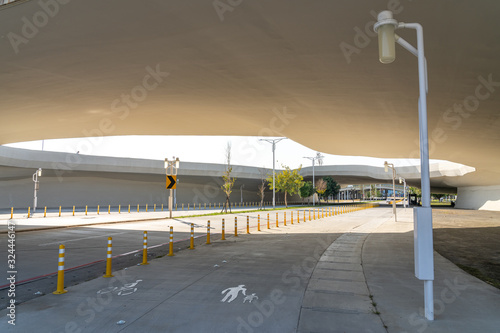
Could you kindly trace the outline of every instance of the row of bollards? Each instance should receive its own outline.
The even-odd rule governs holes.
[[[315,221],[317,212],[318,219],[356,211],[375,207],[379,204],[361,204],[359,205],[333,207],[329,207],[318,209],[313,209],[313,218]],[[60,244],[59,251],[57,282],[57,290],[52,294],[63,294],[67,292],[64,288],[65,252],[65,246]],[[112,237],[108,237],[106,263],[106,269],[103,278],[109,278],[114,276],[112,273]],[[143,260],[141,265],[148,265],[147,256],[147,231],[143,232],[143,247],[142,252]],[[170,226],[169,245],[169,251],[168,256],[174,256],[173,245],[173,226]],[[195,249],[194,242],[194,224],[191,224],[190,241],[189,249]],[[211,230],[210,219],[207,223],[206,245],[211,244],[210,234]],[[222,219],[222,235],[221,240],[226,240],[225,235],[225,219]],[[234,236],[238,238],[238,222],[235,216],[234,232]],[[247,215],[246,233],[250,235],[250,219]],[[261,232],[260,221],[260,213],[257,216],[257,230]],[[290,211],[290,223],[294,225],[294,212]],[[267,229],[270,229],[270,222],[269,213],[267,213]],[[296,218],[297,223],[300,223],[300,211],[297,211]],[[279,213],[276,213],[276,227],[279,227]],[[283,219],[283,225],[286,226],[286,212],[284,212]],[[304,209],[303,214],[303,222],[306,222],[306,212]],[[311,211],[309,208],[309,221],[311,221]]]

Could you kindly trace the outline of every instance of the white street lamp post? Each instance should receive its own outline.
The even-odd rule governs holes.
[[[302,157],[308,159],[312,161],[313,173],[313,189],[315,189],[315,162],[316,160],[320,160],[320,166],[321,164],[321,159],[325,156],[323,156],[318,152],[316,156],[314,157]],[[317,193],[313,193],[313,206],[315,206],[315,194]]]
[[[419,279],[424,281],[424,293],[425,317],[429,320],[434,320],[433,286],[434,274],[432,220],[432,212],[430,204],[430,182],[428,136],[427,119],[427,106],[426,95],[428,90],[427,75],[427,69],[424,48],[423,27],[417,23],[403,23],[395,20],[391,11],[383,11],[378,14],[378,21],[374,26],[374,30],[378,33],[379,43],[379,58],[382,63],[390,63],[395,60],[395,41],[417,57],[418,61],[419,87],[418,112],[419,116],[419,129],[421,176],[422,206],[414,208],[415,275]],[[417,30],[417,49],[402,38],[395,34],[395,29],[406,28]]]
[[[38,177],[41,177],[42,173],[42,169],[40,168],[33,174],[32,178],[34,183],[34,194],[33,209],[33,213],[37,212],[36,211],[37,203],[37,193],[39,188],[39,184]]]
[[[385,172],[388,172],[388,168],[391,168],[392,170],[392,174],[393,194],[393,198],[392,202],[393,212],[395,220],[396,223],[397,221],[397,214],[395,198],[396,193],[395,190],[395,176],[396,174],[394,164],[386,162],[385,160],[384,165]]]
[[[166,159],[165,157],[165,164],[164,166],[166,171],[166,175],[177,175],[177,169],[179,168],[180,162],[178,157],[173,157],[173,158],[170,162],[167,157]],[[170,189],[169,202],[168,200],[169,212],[169,216],[170,220],[172,218],[173,200],[173,189]],[[169,169],[170,167],[170,171],[169,173]]]
[[[272,200],[273,205],[273,209],[275,209],[275,151],[276,143],[281,142],[279,141],[283,140],[287,138],[280,138],[276,139],[261,139],[258,141],[264,141],[268,142],[272,144],[273,160],[273,202]]]
[[[405,210],[407,205],[406,199],[407,200],[406,182],[406,181],[403,177],[399,177],[399,184],[404,183],[404,199],[403,201],[404,205]]]

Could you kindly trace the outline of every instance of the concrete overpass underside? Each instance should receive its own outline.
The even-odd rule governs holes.
[[[447,188],[458,189],[461,207],[500,209],[500,129],[500,89],[499,3],[492,1],[325,1],[202,1],[196,0],[152,1],[111,0],[107,1],[27,0],[0,6],[0,118],[0,144],[40,139],[111,135],[233,135],[286,136],[315,150],[335,154],[398,158],[418,158],[417,81],[417,64],[414,56],[399,48],[396,62],[387,66],[378,63],[377,41],[371,30],[375,13],[389,7],[400,21],[421,23],[424,28],[429,75],[428,117],[431,158],[451,161],[473,167],[477,171],[442,180]],[[397,32],[414,44],[414,35],[408,31]]]

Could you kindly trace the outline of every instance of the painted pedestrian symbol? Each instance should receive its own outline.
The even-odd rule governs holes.
[[[241,291],[244,296],[246,296],[246,290],[245,285],[238,285],[240,286],[225,289],[220,293],[222,294],[226,293],[225,297],[220,301],[222,302],[226,302],[226,300],[229,304],[231,302],[238,297],[239,292]]]
[[[250,295],[245,296],[245,299],[244,297],[243,303],[244,303],[248,300],[250,304],[254,300],[258,300],[258,295],[257,297],[255,293],[253,293]]]

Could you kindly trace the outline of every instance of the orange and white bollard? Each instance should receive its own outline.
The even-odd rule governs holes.
[[[30,207],[28,207],[28,213],[27,217],[30,218],[31,212]]]
[[[247,216],[247,234],[250,234],[249,226],[250,228],[249,223],[249,216]]]
[[[75,216],[75,206],[73,206],[72,215]]]
[[[270,229],[270,223],[269,212],[267,215],[267,229]]]
[[[258,226],[258,231],[261,231],[260,226],[260,214],[258,214],[258,221],[257,228]]]
[[[284,226],[286,226],[286,212],[284,212]]]
[[[146,212],[148,212],[148,204],[146,204],[145,211]]]
[[[303,221],[305,224],[306,220],[306,213],[304,209],[303,214]]]
[[[154,204],[154,212],[156,212],[156,204]]]
[[[144,231],[143,236],[143,263],[142,261],[141,265],[147,265],[149,264],[147,260],[147,231]]]
[[[61,206],[59,206],[59,217],[61,217]]]
[[[85,214],[87,217],[88,208],[87,204],[85,207]]]
[[[168,256],[174,256],[173,245],[173,226],[170,226],[170,232],[169,247],[169,251]]]
[[[223,217],[222,222],[222,235],[221,240],[226,240],[225,235],[225,220]]]
[[[46,211],[47,209],[45,205],[44,210],[44,219],[46,216]]]
[[[195,249],[194,244],[194,225],[192,222],[191,226],[190,241],[190,245],[189,249]]]
[[[11,219],[13,219],[13,215],[14,209],[15,208],[11,207]]]
[[[234,236],[237,237],[238,237],[237,228],[237,217],[235,217],[234,233]]]
[[[291,224],[293,225],[294,224],[293,221],[293,210],[291,213]]]
[[[206,245],[211,244],[210,239],[210,220],[208,220],[207,225],[207,237],[206,244],[208,244]]]
[[[106,278],[109,278],[115,276],[111,274],[112,268],[112,237],[108,237],[107,257],[106,262],[106,272],[104,276],[102,277]]]
[[[97,213],[99,216],[100,210],[100,208],[98,204],[97,209]]]
[[[108,205],[108,214],[110,214],[110,205]]]
[[[276,227],[279,227],[279,220],[278,213],[276,213]]]
[[[309,221],[311,221],[311,211],[309,208]]]
[[[64,275],[65,255],[65,246],[60,244],[59,249],[58,270],[57,283],[57,287],[56,291],[53,292],[53,294],[63,294],[67,292],[68,291],[64,289]]]
[[[121,205],[119,205],[118,209],[118,213],[121,214]]]

